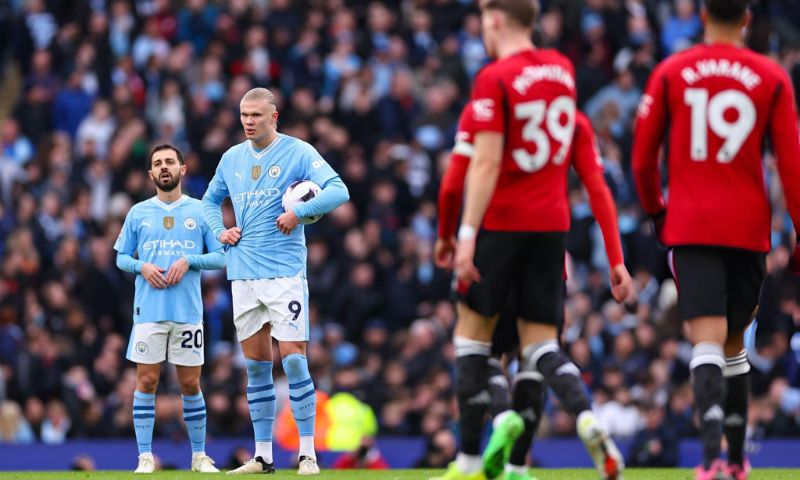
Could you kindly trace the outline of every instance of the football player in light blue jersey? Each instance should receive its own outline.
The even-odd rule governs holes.
[[[314,446],[315,388],[309,373],[306,352],[308,337],[308,292],[306,278],[306,251],[304,229],[298,219],[329,212],[349,199],[347,188],[336,173],[312,146],[302,140],[276,132],[278,115],[273,94],[265,88],[255,88],[246,93],[240,102],[240,116],[247,140],[224,153],[203,199],[203,215],[217,239],[226,246],[227,273],[232,285],[234,323],[246,361],[248,375],[247,396],[255,437],[255,457],[229,474],[273,473],[272,441],[275,406],[271,337],[278,341],[283,367],[288,379],[290,406],[299,431],[299,475],[319,474]],[[299,180],[311,180],[323,188],[316,197],[284,213],[280,197],[290,185]],[[227,196],[231,198],[237,226],[225,229],[220,205]]]
[[[131,207],[114,248],[117,252],[117,266],[124,271],[135,273],[134,322],[126,357],[137,364],[137,382],[133,403],[133,418],[140,459],[135,473],[152,473],[155,468],[151,447],[154,422],[155,394],[160,374],[160,365],[166,358],[175,365],[183,401],[183,414],[192,448],[192,471],[209,473],[218,472],[212,459],[205,454],[206,408],[200,385],[201,366],[204,362],[201,287],[201,270],[223,268],[225,261],[223,248],[203,219],[200,201],[183,195],[180,183],[186,169],[182,153],[172,145],[162,144],[154,146],[148,157],[148,174],[156,185],[157,195]]]

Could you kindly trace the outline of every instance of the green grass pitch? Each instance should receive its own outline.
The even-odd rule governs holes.
[[[85,472],[65,472],[0,472],[0,480],[29,480],[33,479],[50,480],[195,480],[203,478],[215,478],[219,475],[201,474],[184,471],[175,471],[159,472],[149,475],[135,475],[131,472],[115,471]],[[443,472],[438,470],[394,470],[378,471],[356,470],[324,471],[317,479],[356,480],[424,480]],[[693,471],[686,469],[630,469],[625,471],[624,480],[694,480]],[[532,471],[538,480],[593,480],[598,478],[592,469],[536,469]],[[800,479],[800,469],[757,469],[751,473],[750,480],[783,480]],[[298,478],[294,470],[279,470],[275,476],[256,476],[256,478],[279,479]]]

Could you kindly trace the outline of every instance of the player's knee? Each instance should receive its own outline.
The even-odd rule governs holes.
[[[140,372],[137,376],[137,390],[143,393],[155,393],[158,385],[159,378],[158,374],[151,372]]]
[[[305,379],[309,375],[307,358],[300,353],[294,353],[292,354],[284,354],[283,367],[288,378],[298,378]]]
[[[198,378],[182,379],[180,383],[180,387],[182,395],[195,395],[200,392],[200,381],[199,376]]]
[[[540,371],[538,364],[539,360],[546,355],[552,353],[559,352],[560,348],[555,340],[549,340],[549,341],[527,344],[522,350],[522,357],[523,361],[520,370],[523,371]]]
[[[279,349],[282,357],[286,358],[287,356],[295,354],[298,355],[305,355],[306,351],[306,342],[302,341],[280,341],[279,344]]]

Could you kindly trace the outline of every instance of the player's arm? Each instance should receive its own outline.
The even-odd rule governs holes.
[[[145,263],[144,261],[135,258],[131,255],[123,252],[117,252],[116,264],[119,269],[126,272],[135,274],[139,274],[142,272],[142,268]]]
[[[317,196],[308,202],[298,204],[291,210],[280,215],[276,221],[277,228],[284,234],[290,234],[299,223],[300,218],[324,214],[328,213],[349,200],[349,192],[346,186],[339,176],[313,147],[307,143],[301,146],[303,158],[307,168],[305,177],[321,186],[322,190]]]
[[[646,214],[656,219],[663,216],[665,209],[665,202],[662,194],[659,167],[659,157],[664,135],[666,118],[666,80],[659,68],[655,70],[649,81],[646,91],[639,104],[634,132],[632,168],[635,182],[641,205]]]
[[[216,238],[207,224],[202,226],[204,231],[203,236],[205,246],[207,253],[200,255],[186,255],[190,268],[197,270],[211,270],[220,269],[225,267],[225,254],[223,245]]]
[[[450,162],[444,173],[440,187],[438,199],[438,236],[435,247],[434,260],[438,267],[446,269],[452,269],[454,265],[453,253],[455,252],[455,237],[458,220],[458,215],[461,209],[464,191],[464,184],[473,148],[472,144],[464,144],[470,151],[457,154],[458,142],[450,158]]]
[[[480,275],[474,264],[475,243],[478,231],[495,189],[501,166],[506,124],[503,109],[507,107],[505,93],[499,76],[490,67],[480,72],[475,82],[472,98],[472,105],[475,136],[474,141],[474,153],[467,171],[465,205],[459,230],[455,264],[459,280],[467,284],[472,281],[480,281]]]
[[[134,223],[134,209],[131,209],[126,217],[125,221],[118,237],[115,243],[114,248],[117,252],[116,264],[118,268],[124,271],[135,274],[141,274],[152,287],[157,289],[166,288],[167,284],[166,279],[163,274],[164,269],[150,263],[134,258],[138,243],[138,237]]]
[[[596,140],[589,121],[583,114],[578,113],[576,120],[576,126],[573,143],[573,163],[583,184],[587,191],[593,215],[600,227],[602,234],[611,272],[612,294],[618,302],[625,300],[629,295],[631,288],[631,278],[624,264],[624,260],[619,233],[616,205],[604,177],[602,165],[596,144]]]
[[[222,244],[216,239],[207,225],[203,224],[203,237],[207,253],[203,254],[193,254],[187,255],[179,259],[172,264],[169,269],[166,276],[168,284],[173,285],[179,283],[189,270],[209,270],[220,269],[225,266],[225,255]]]
[[[770,136],[777,161],[777,165],[788,210],[795,228],[796,236],[800,240],[800,189],[796,188],[800,185],[800,133],[798,133],[798,118],[792,85],[786,72],[780,69],[781,81],[776,94],[774,106],[769,121]],[[798,241],[791,260],[790,267],[793,272],[800,273],[800,241]]]
[[[213,234],[222,244],[235,245],[241,237],[241,229],[235,226],[230,229],[226,229],[224,225],[221,205],[225,198],[229,196],[229,191],[223,176],[223,166],[225,159],[224,154],[217,167],[215,174],[210,182],[201,202],[201,209],[204,220],[211,230]]]
[[[309,217],[322,214],[326,214],[348,201],[350,197],[348,189],[340,177],[337,176],[328,180],[326,184],[321,186],[322,189],[319,194],[308,202],[298,202],[291,210],[297,218]]]

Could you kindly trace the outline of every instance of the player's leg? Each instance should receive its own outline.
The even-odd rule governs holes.
[[[126,358],[137,364],[137,378],[133,401],[133,420],[139,456],[139,461],[135,473],[152,473],[155,469],[155,463],[152,453],[152,442],[155,414],[155,397],[160,375],[161,364],[166,358],[168,331],[169,327],[162,323],[140,323],[134,325],[132,330]]]
[[[278,340],[282,361],[282,365],[289,384],[289,398],[291,410],[298,428],[299,437],[298,470],[299,475],[315,475],[320,473],[316,458],[314,443],[316,412],[316,393],[314,384],[310,374],[306,352],[309,328],[308,321],[308,295],[307,280],[301,275],[289,278],[279,278],[271,281],[268,306],[272,320],[272,337]]]
[[[725,356],[723,349],[727,335],[726,301],[727,285],[724,261],[719,248],[686,246],[674,248],[673,264],[678,290],[678,300],[681,317],[688,322],[690,340],[693,344],[692,359],[690,363],[696,409],[700,422],[700,435],[703,446],[703,464],[696,469],[696,478],[700,480],[725,478],[724,465],[720,459],[722,424],[724,419],[725,381],[723,375]]]
[[[316,393],[314,384],[309,371],[305,342],[280,341],[279,346],[283,360],[282,364],[289,384],[289,394],[290,406],[293,416],[298,427],[299,440],[298,463],[298,474],[303,475],[314,475],[319,474],[314,442],[316,414]]]
[[[255,449],[254,458],[238,468],[226,473],[230,474],[275,473],[272,447],[273,429],[276,407],[275,392],[272,371],[272,339],[270,334],[269,311],[259,300],[259,291],[265,287],[265,280],[237,280],[232,283],[234,322],[243,353],[248,377],[246,392],[255,438]]]
[[[765,270],[765,259],[763,253],[734,251],[729,253],[728,268],[728,335],[724,349],[727,363],[722,373],[726,380],[725,415],[723,432],[728,442],[728,475],[735,480],[746,480],[750,469],[744,454],[750,385],[750,367],[744,345],[744,333],[755,317]]]
[[[488,477],[499,475],[505,466],[507,477],[530,478],[524,465],[527,451],[533,434],[526,431],[519,432],[521,424],[525,428],[529,425],[521,416],[502,413],[507,410],[516,411],[509,395],[509,384],[504,372],[500,367],[500,361],[494,358],[502,355],[508,358],[515,358],[518,350],[519,340],[516,322],[516,296],[510,291],[495,329],[492,341],[492,357],[489,361],[489,380],[492,402],[489,411],[497,428],[493,429],[489,442],[483,456],[484,470]],[[520,396],[529,393],[524,383],[518,391],[519,385],[515,383],[513,397],[518,404]],[[512,470],[510,465],[514,459],[521,461],[522,468]],[[513,436],[519,436],[515,443]],[[517,455],[513,455],[516,449]],[[527,442],[523,438],[527,438]]]
[[[547,389],[544,384],[542,375],[535,372],[522,372],[515,375],[512,394],[512,408],[518,412],[524,423],[524,430],[513,446],[508,462],[505,467],[505,480],[532,480],[527,463],[528,453],[532,446],[533,440],[541,420],[545,403]],[[516,319],[513,323],[512,337],[515,345],[514,350],[518,350],[519,343],[519,332]]]
[[[489,413],[492,418],[511,407],[511,390],[503,363],[506,360],[515,358],[518,345],[518,337],[516,325],[515,300],[512,294],[507,297],[506,304],[494,330],[491,342],[491,355],[488,360],[489,389],[491,397]]]
[[[493,334],[500,313],[505,305],[514,257],[516,240],[513,233],[482,231],[477,238],[475,264],[482,276],[482,280],[467,287],[458,284],[457,320],[453,340],[456,352],[455,379],[456,394],[459,410],[460,448],[455,461],[450,466],[443,479],[470,479],[483,477],[480,450],[482,430],[491,401],[488,362]]]
[[[169,344],[169,361],[176,366],[176,373],[182,397],[183,411],[183,416],[191,446],[192,455],[191,470],[204,473],[215,473],[219,471],[214,465],[214,461],[205,453],[206,431],[206,406],[200,386],[201,369],[204,362],[203,337],[203,324],[194,325],[190,324],[173,324]]]
[[[729,476],[736,480],[746,480],[750,469],[744,455],[750,387],[750,367],[744,345],[744,331],[729,332],[725,346],[726,364],[723,373],[726,383],[726,394],[724,404],[725,419],[724,420],[723,431],[728,443],[728,454],[727,471]]]
[[[518,412],[524,423],[524,430],[514,444],[508,462],[505,467],[505,480],[520,480],[531,479],[527,462],[527,456],[542,417],[546,396],[546,390],[542,376],[533,372],[521,372],[515,376],[512,395],[512,408]]]
[[[617,478],[624,468],[624,462],[618,449],[591,411],[590,400],[578,368],[560,347],[557,339],[558,325],[563,317],[564,294],[563,271],[565,234],[548,232],[531,234],[531,245],[524,267],[518,293],[520,300],[520,318],[518,323],[522,358],[520,370],[527,373],[531,379],[541,378],[552,389],[567,412],[576,417],[578,434],[586,446],[602,478]]]

